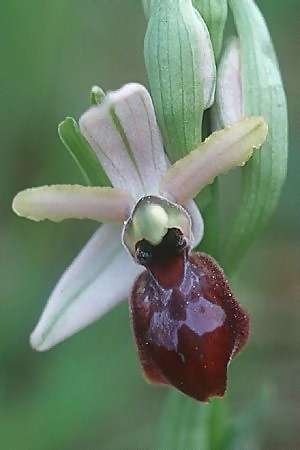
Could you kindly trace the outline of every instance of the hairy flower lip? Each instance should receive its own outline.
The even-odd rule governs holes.
[[[226,390],[228,367],[232,359],[246,343],[249,335],[249,318],[232,293],[223,271],[212,257],[202,253],[191,253],[185,260],[184,277],[180,282],[163,287],[147,272],[142,273],[135,282],[131,295],[130,302],[131,317],[141,363],[146,377],[150,382],[168,384],[199,401],[205,402],[214,396],[223,396]]]

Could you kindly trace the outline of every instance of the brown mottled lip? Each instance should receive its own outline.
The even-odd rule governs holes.
[[[249,319],[247,314],[241,307],[232,292],[221,268],[210,256],[202,253],[189,254],[186,250],[179,257],[185,266],[178,277],[178,263],[171,260],[169,265],[161,266],[153,276],[153,269],[148,269],[137,279],[132,292],[130,303],[133,327],[141,363],[148,380],[154,383],[162,383],[170,385],[196,400],[205,401],[214,396],[224,396],[227,384],[227,369],[231,360],[247,342],[249,331]]]

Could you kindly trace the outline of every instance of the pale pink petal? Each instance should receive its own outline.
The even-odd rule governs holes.
[[[137,198],[147,194],[153,194],[158,193],[159,179],[165,171],[167,166],[160,134],[157,124],[151,98],[147,90],[141,85],[132,83],[126,85],[116,92],[109,93],[101,105],[91,108],[80,118],[80,129],[96,153],[98,157],[114,186],[128,190]]]

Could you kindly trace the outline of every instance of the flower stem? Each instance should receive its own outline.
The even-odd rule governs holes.
[[[160,426],[159,441],[157,447],[166,450],[200,449],[204,450],[208,449],[207,444],[206,428],[203,424],[207,411],[206,407],[175,391],[171,391],[168,396],[162,416]]]
[[[216,399],[212,400],[209,404],[201,404],[184,396],[176,391],[172,391],[168,396],[162,416],[160,426],[159,440],[157,448],[168,450],[199,450],[226,450],[232,448],[232,444],[234,439],[234,431],[231,423],[229,417],[227,405],[224,400]]]

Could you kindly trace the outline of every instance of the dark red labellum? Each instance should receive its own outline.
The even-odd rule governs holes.
[[[223,396],[226,389],[228,364],[247,342],[249,331],[249,319],[247,313],[242,309],[232,293],[222,270],[210,256],[200,253],[189,254],[186,248],[181,253],[167,257],[155,257],[148,261],[147,270],[139,276],[133,288],[130,303],[134,331],[141,363],[146,377],[150,382],[167,384],[200,401],[206,401],[213,396]]]

